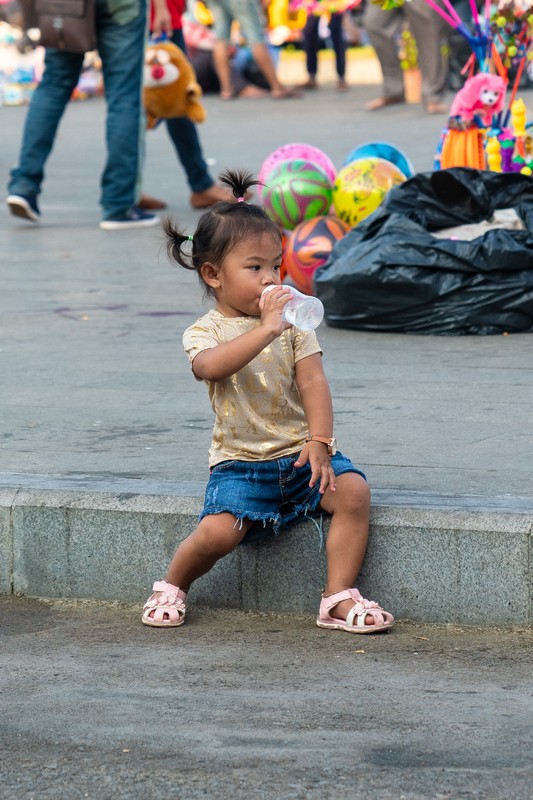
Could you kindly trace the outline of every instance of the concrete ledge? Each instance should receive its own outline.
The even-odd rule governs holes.
[[[196,483],[167,483],[122,479],[69,478],[28,475],[0,475],[0,592],[52,597],[82,597],[143,602],[153,580],[162,576],[178,542],[190,533],[201,507],[203,486]],[[532,625],[533,580],[531,551],[533,511],[529,498],[430,497],[398,492],[373,491],[370,546],[358,584],[364,593],[391,609],[398,618],[477,625]],[[192,587],[190,601],[207,606],[259,611],[315,612],[325,573],[325,557],[315,525],[305,521],[280,538],[240,548]]]

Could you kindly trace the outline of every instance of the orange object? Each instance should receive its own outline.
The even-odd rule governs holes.
[[[472,127],[465,130],[448,130],[444,140],[441,156],[441,168],[444,169],[454,167],[468,167],[481,170],[486,169],[486,161],[484,147],[484,138],[483,133],[478,127]]]

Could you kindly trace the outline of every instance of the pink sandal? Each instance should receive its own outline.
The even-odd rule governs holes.
[[[356,588],[341,591],[328,596],[322,597],[317,622],[318,627],[342,630],[352,633],[364,634],[369,633],[375,633],[387,630],[394,625],[394,617],[390,613],[383,610],[376,602],[365,599]],[[330,616],[330,611],[344,600],[354,600],[354,606],[349,612],[345,621]],[[365,624],[367,616],[373,616],[373,624]]]
[[[146,625],[156,627],[176,627],[182,625],[185,621],[186,605],[185,607],[186,593],[181,590],[177,587],[165,581],[156,581],[153,585],[152,589],[154,593],[160,592],[159,597],[152,594],[143,607],[142,623]]]

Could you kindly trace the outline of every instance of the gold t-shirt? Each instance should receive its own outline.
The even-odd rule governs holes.
[[[206,381],[209,395],[215,418],[211,447],[209,451],[209,467],[227,460],[260,461],[283,457],[298,452],[302,448],[309,431],[295,379],[295,365],[299,360],[321,351],[315,332],[304,332],[293,327],[285,331],[244,367],[229,378],[216,382]],[[184,348],[191,364],[198,353],[224,343],[260,325],[260,319],[256,317],[226,317],[212,309],[186,330],[183,336]]]

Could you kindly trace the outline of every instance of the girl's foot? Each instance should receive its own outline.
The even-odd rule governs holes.
[[[340,91],[347,91],[349,88],[348,84],[344,78],[339,78],[337,82],[337,90]]]
[[[387,630],[392,627],[394,620],[392,614],[383,610],[377,603],[363,598],[357,589],[350,588],[322,597],[317,625],[321,627],[342,630],[353,633],[375,633]]]
[[[153,585],[153,593],[144,605],[142,619],[143,624],[154,627],[176,627],[182,625],[185,621],[186,605],[185,607],[186,593],[177,587],[165,581],[156,581]]]

